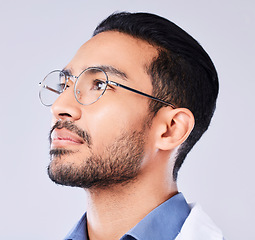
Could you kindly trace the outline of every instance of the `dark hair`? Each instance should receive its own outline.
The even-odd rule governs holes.
[[[213,63],[208,55],[197,41],[182,29],[170,21],[157,15],[146,13],[134,13],[123,12],[112,14],[98,25],[94,32],[93,36],[106,31],[118,31],[146,41],[158,49],[158,55],[148,67],[147,72],[152,77],[153,95],[159,98],[172,103],[177,107],[182,107],[187,108],[193,113],[195,120],[195,126],[188,138],[179,148],[173,171],[173,179],[177,179],[178,172],[187,154],[207,129],[209,125],[215,109],[218,92],[218,79],[216,70]],[[150,101],[150,108],[154,116],[163,105],[154,101]]]

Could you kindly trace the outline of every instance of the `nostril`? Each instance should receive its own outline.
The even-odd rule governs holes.
[[[70,114],[66,113],[60,113],[57,115],[64,117],[72,117]]]

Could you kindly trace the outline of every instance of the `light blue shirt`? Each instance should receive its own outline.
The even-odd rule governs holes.
[[[177,194],[156,208],[147,215],[135,226],[126,233],[120,240],[171,240],[176,238],[181,229],[183,224],[188,216],[190,212],[190,208],[181,192]],[[87,227],[86,212],[77,224],[68,235],[64,240],[89,240],[87,232]]]

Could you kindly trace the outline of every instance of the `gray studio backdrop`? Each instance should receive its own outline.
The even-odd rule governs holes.
[[[1,161],[0,174],[1,193],[0,216],[0,239],[39,240],[51,240],[62,239],[86,209],[86,197],[84,191],[80,189],[57,186],[48,179],[46,169],[48,162],[48,135],[50,123],[50,109],[41,106],[38,97],[38,82],[51,70],[64,67],[82,43],[89,39],[93,30],[99,22],[113,12],[118,10],[137,11],[146,11],[158,14],[175,22],[197,39],[208,52],[215,63],[220,79],[220,93],[216,113],[209,130],[189,155],[180,174],[179,187],[190,202],[198,201],[223,231],[227,239],[237,240],[244,239],[254,239],[254,204],[255,200],[254,179],[255,159],[253,154],[254,142],[255,100],[254,96],[255,40],[255,5],[253,0],[231,1],[193,1],[187,0],[177,1],[165,0],[150,1],[146,0],[130,1],[40,0],[8,1],[0,0],[0,63],[1,73],[0,108],[1,112],[0,123],[0,157]]]

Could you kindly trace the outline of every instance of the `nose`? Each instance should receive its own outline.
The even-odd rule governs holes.
[[[61,120],[76,121],[80,119],[81,117],[81,104],[78,103],[75,98],[74,93],[74,89],[72,85],[71,87],[67,88],[57,99],[51,107],[51,111],[53,116],[56,120]]]

